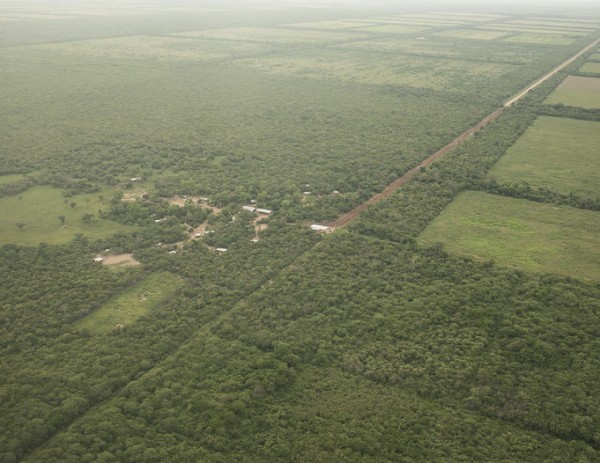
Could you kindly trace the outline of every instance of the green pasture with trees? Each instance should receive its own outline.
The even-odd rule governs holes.
[[[561,105],[577,107],[588,109],[596,109],[600,108],[600,78],[576,76],[569,76],[557,87],[555,91],[548,96],[545,103],[551,105]]]
[[[5,2],[0,10],[0,276],[0,463],[39,462],[325,461],[342,462],[486,461],[595,462],[600,458],[599,369],[600,292],[595,241],[600,205],[592,187],[582,192],[578,179],[565,188],[501,181],[489,172],[513,144],[517,148],[541,122],[564,120],[592,146],[598,111],[558,101],[547,104],[546,97],[588,58],[584,55],[446,156],[420,172],[393,195],[371,207],[346,228],[324,235],[309,231],[310,223],[326,222],[359,205],[599,36],[600,13],[570,7],[567,22],[560,7],[510,13],[502,5],[440,11],[421,5],[311,8],[289,3],[275,8],[208,2],[200,4],[39,4],[29,7]],[[568,243],[555,253],[570,263],[554,261],[542,270],[515,266],[512,261],[455,254],[449,246],[421,241],[420,234],[467,197],[469,207],[544,226],[548,234],[532,244]],[[124,255],[140,265],[112,267],[93,259]],[[588,173],[575,158],[578,178],[593,178],[594,163]],[[594,88],[586,88],[585,102],[595,98]],[[272,211],[257,215],[254,206]]]

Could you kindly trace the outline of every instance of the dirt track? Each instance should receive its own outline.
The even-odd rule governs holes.
[[[426,167],[452,150],[490,122],[494,120],[508,108],[509,108],[516,102],[526,96],[529,91],[535,88],[553,76],[565,67],[570,64],[578,58],[584,53],[600,42],[600,38],[585,47],[580,51],[562,63],[547,74],[533,83],[506,102],[499,108],[447,145],[429,157],[387,186],[382,192],[377,194],[351,211],[342,215],[327,225],[332,229],[343,227],[352,221],[362,212],[372,205],[389,196],[401,186],[405,184],[418,173],[420,169]]]

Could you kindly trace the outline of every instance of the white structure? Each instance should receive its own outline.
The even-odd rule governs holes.
[[[317,224],[313,224],[310,226],[311,230],[319,232],[325,232],[330,230],[329,226]]]
[[[130,177],[130,182],[137,182],[141,180],[141,177],[132,177],[131,179]]]
[[[266,214],[268,215],[272,213],[272,210],[268,209],[260,208],[256,208],[255,212],[261,214]]]
[[[96,262],[103,262],[104,258],[100,256],[98,256],[93,259],[95,263]]]
[[[169,251],[169,254],[175,254],[178,252],[176,250],[173,250]]]
[[[252,206],[242,206],[243,210],[251,212],[254,212],[256,209],[256,207]]]
[[[227,251],[227,248],[216,248],[215,250],[218,252],[223,253]]]

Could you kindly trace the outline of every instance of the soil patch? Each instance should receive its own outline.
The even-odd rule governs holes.
[[[102,263],[103,265],[107,265],[109,266],[113,265],[126,266],[137,266],[141,263],[135,259],[132,254],[128,253],[123,254],[104,256]]]

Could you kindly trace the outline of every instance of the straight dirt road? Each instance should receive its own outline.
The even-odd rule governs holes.
[[[417,174],[421,168],[426,167],[452,150],[496,118],[515,103],[527,95],[532,90],[559,72],[593,47],[600,43],[600,39],[597,39],[572,56],[548,73],[521,91],[505,103],[499,108],[451,142],[413,168],[390,184],[381,192],[372,197],[354,209],[340,216],[334,221],[328,224],[328,227],[333,230],[345,226],[351,222],[362,212],[370,206],[389,196],[400,187],[405,184]]]

